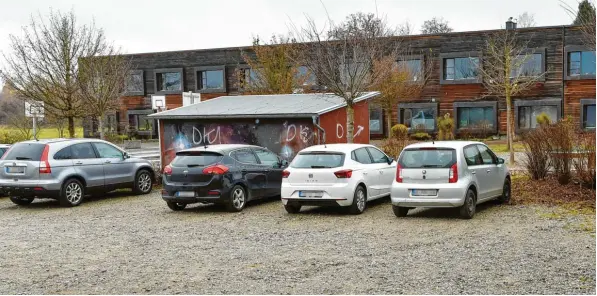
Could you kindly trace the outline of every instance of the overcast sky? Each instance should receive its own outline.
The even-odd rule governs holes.
[[[571,23],[571,17],[561,8],[559,0],[456,0],[449,1],[431,0],[248,0],[197,0],[193,1],[167,0],[97,0],[87,1],[65,0],[18,0],[0,2],[0,52],[9,50],[8,34],[21,34],[22,26],[28,25],[32,14],[46,15],[50,8],[63,11],[74,10],[80,23],[88,23],[94,20],[97,26],[103,28],[108,39],[128,53],[210,48],[251,45],[252,36],[260,36],[266,40],[274,33],[285,33],[292,22],[298,26],[304,25],[306,14],[323,27],[327,19],[326,8],[331,19],[337,22],[343,20],[346,15],[359,11],[376,13],[386,18],[389,24],[397,25],[406,21],[410,22],[418,33],[423,22],[435,16],[443,17],[455,31],[465,31],[501,28],[509,16],[515,17],[526,11],[533,13],[538,26],[562,25]],[[562,0],[576,7],[578,0]]]

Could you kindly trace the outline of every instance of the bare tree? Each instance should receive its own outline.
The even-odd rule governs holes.
[[[300,69],[300,65],[294,55],[294,42],[289,38],[272,36],[269,44],[260,44],[259,38],[254,38],[252,52],[242,52],[243,59],[250,67],[250,69],[241,69],[238,74],[241,87],[244,93],[257,94],[287,94],[292,93],[296,90],[303,87],[308,78],[310,73],[306,72],[301,73]]]
[[[424,34],[432,34],[449,33],[453,31],[453,30],[449,25],[448,21],[445,21],[443,18],[439,17],[435,17],[430,20],[424,21],[424,22],[421,28],[421,33]]]
[[[385,77],[387,73],[373,71],[375,62],[390,56],[396,57],[394,49],[399,45],[392,44],[388,38],[379,38],[393,34],[393,30],[388,29],[384,21],[373,16],[360,14],[348,16],[344,23],[337,25],[330,21],[328,30],[319,30],[312,19],[307,19],[308,24],[303,28],[295,30],[297,41],[297,57],[300,63],[308,68],[317,78],[318,84],[334,94],[344,99],[347,105],[347,120],[346,124],[347,134],[347,142],[352,143],[354,130],[354,111],[355,99]]]
[[[582,33],[583,43],[591,49],[594,50],[596,49],[596,21],[595,2],[593,1],[584,0],[580,2],[577,10],[561,0],[561,7],[564,8],[571,18],[574,18],[573,25],[581,26],[580,27]]]
[[[407,21],[404,22],[398,25],[397,29],[395,31],[396,35],[401,36],[413,35],[414,29],[411,23]]]
[[[120,54],[116,48],[109,46],[102,52],[103,56],[92,57],[81,60],[78,80],[83,102],[87,108],[86,115],[96,118],[101,139],[104,139],[104,120],[107,115],[112,114],[119,108],[120,99],[124,94],[126,90],[125,85],[134,81],[127,81],[132,67],[130,59]]]
[[[512,108],[512,97],[522,94],[532,89],[538,80],[544,76],[545,72],[538,71],[533,67],[531,59],[533,56],[528,44],[531,38],[526,38],[524,42],[517,35],[516,30],[501,30],[488,37],[482,49],[483,55],[482,64],[479,68],[483,78],[483,83],[489,96],[494,96],[500,98],[505,98],[507,109],[507,133],[510,164],[515,162],[513,146],[514,132],[514,122]]]
[[[534,14],[531,14],[527,12],[524,12],[517,17],[517,27],[521,28],[525,28],[532,27],[536,26],[536,22],[534,18]]]
[[[392,110],[399,102],[419,96],[427,83],[432,72],[433,67],[432,56],[430,52],[417,55],[413,59],[413,52],[409,50],[402,53],[397,57],[388,56],[374,63],[374,72],[389,73],[382,77],[372,86],[374,90],[380,91],[380,96],[375,100],[383,109],[385,114],[387,131],[390,131],[392,126]]]
[[[32,16],[30,26],[23,28],[23,36],[9,35],[11,54],[3,54],[5,60],[2,78],[18,92],[20,96],[32,100],[43,102],[47,108],[46,112],[51,112],[55,115],[67,119],[70,138],[75,136],[75,118],[80,117],[85,109],[85,105],[81,98],[77,80],[78,76],[78,64],[79,58],[93,56],[101,52],[105,46],[104,32],[92,25],[79,25],[73,12],[65,14],[52,11],[45,21],[40,14],[37,19]]]

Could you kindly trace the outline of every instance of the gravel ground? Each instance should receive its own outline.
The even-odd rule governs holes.
[[[241,213],[227,213],[215,206],[196,206],[181,212],[171,212],[155,191],[152,195],[131,197],[117,194],[89,201],[76,208],[60,208],[56,201],[37,201],[27,207],[14,206],[7,198],[0,198],[0,294],[313,294],[561,294],[595,294],[595,235],[569,226],[578,218],[547,219],[540,214],[549,208],[488,204],[480,206],[474,220],[460,220],[454,211],[434,210],[417,210],[405,219],[398,219],[393,214],[388,200],[374,202],[362,216],[349,216],[336,209],[307,208],[297,215],[286,214],[280,202],[275,200],[251,204]]]

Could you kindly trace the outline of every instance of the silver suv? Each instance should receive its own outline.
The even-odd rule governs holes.
[[[77,206],[82,202],[84,195],[88,194],[109,192],[121,188],[131,188],[136,194],[146,194],[151,192],[154,178],[154,172],[149,161],[136,158],[130,158],[126,152],[108,142],[94,139],[51,139],[53,140],[26,141],[15,144],[0,158],[0,196],[9,196],[12,202],[19,205],[28,205],[36,198],[57,198],[62,206]]]

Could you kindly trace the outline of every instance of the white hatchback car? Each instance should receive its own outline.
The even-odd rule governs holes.
[[[298,213],[303,205],[326,206],[335,206],[350,207],[350,213],[359,214],[365,210],[367,201],[390,195],[390,188],[396,172],[396,162],[374,146],[361,144],[329,144],[312,146],[300,151],[283,173],[281,192],[281,198],[287,213]]]
[[[396,177],[392,184],[391,195],[393,210],[396,216],[401,217],[407,216],[408,210],[417,207],[459,207],[461,217],[469,219],[474,216],[477,204],[495,199],[501,202],[509,201],[511,193],[510,173],[502,158],[498,158],[484,143],[465,141],[437,141],[408,145],[401,153],[398,161]]]

